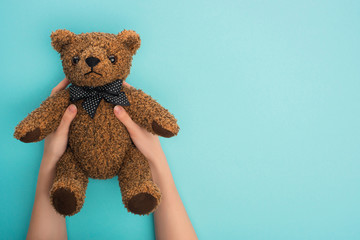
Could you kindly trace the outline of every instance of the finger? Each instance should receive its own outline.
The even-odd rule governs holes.
[[[134,89],[136,89],[128,83],[127,82],[123,82],[123,85],[129,88]]]
[[[66,110],[58,127],[57,132],[58,133],[62,134],[66,134],[67,136],[69,129],[70,125],[72,121],[75,117],[77,112],[77,109],[75,105],[73,104],[71,104]]]
[[[64,78],[57,86],[52,89],[50,96],[51,96],[57,92],[66,88],[66,86],[70,83],[68,79],[66,78]]]
[[[135,133],[138,129],[139,127],[131,118],[123,107],[119,106],[115,106],[114,109],[115,116],[124,124],[130,134],[131,134]]]

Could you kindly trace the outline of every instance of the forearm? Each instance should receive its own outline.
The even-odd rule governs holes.
[[[59,214],[57,214],[50,202],[49,191],[53,180],[55,175],[55,166],[56,160],[51,157],[44,154],[40,168],[38,176],[37,184],[34,203],[27,237],[27,239],[67,239],[66,225],[65,218]]]
[[[156,161],[149,161],[150,167],[152,172],[153,180],[159,187],[162,193],[162,199],[160,205],[154,213],[155,231],[157,240],[175,239],[189,239],[187,240],[197,239],[195,231],[188,216],[184,206],[177,190],[168,164],[165,155],[162,153]]]

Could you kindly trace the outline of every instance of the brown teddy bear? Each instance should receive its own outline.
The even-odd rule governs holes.
[[[70,125],[68,147],[56,165],[56,175],[50,191],[50,199],[57,212],[65,216],[70,216],[79,212],[83,205],[89,177],[99,179],[107,179],[118,176],[123,202],[128,211],[140,215],[149,214],[155,210],[160,203],[161,193],[158,187],[153,181],[148,162],[139,150],[133,144],[125,127],[115,116],[113,111],[114,105],[122,105],[134,121],[149,132],[165,137],[171,137],[178,134],[179,129],[176,118],[147,94],[140,90],[122,86],[130,72],[132,58],[140,46],[140,37],[135,31],[125,30],[118,34],[101,33],[97,32],[76,34],[64,29],[55,31],[51,34],[52,46],[61,56],[64,73],[72,84],[67,88],[49,97],[36,109],[17,125],[15,129],[14,137],[26,143],[40,141],[57,128],[65,110],[71,103],[75,104],[78,110],[76,117]]]

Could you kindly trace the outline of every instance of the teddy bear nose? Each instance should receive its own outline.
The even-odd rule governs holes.
[[[100,61],[98,58],[94,57],[87,57],[85,61],[89,67],[93,67],[97,65]]]

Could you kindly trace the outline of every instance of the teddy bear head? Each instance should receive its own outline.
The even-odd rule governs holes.
[[[94,87],[101,86],[119,79],[125,80],[128,75],[129,75],[133,56],[140,46],[141,41],[139,35],[135,32],[131,30],[124,30],[117,34],[95,32],[76,34],[63,28],[51,33],[51,43],[55,50],[60,53],[64,72],[70,82],[79,86],[87,86]]]

